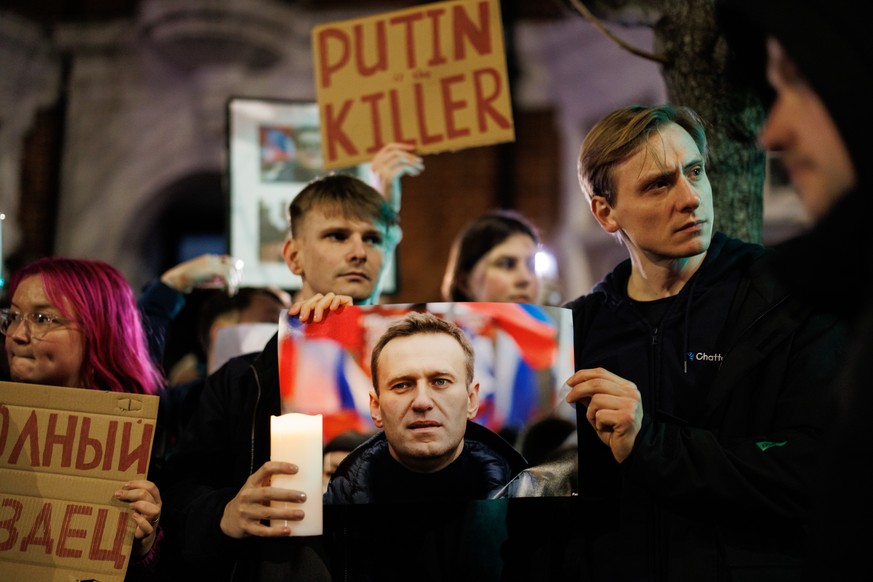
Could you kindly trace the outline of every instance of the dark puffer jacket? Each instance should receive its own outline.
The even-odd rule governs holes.
[[[456,482],[457,473],[436,477],[437,485],[421,475],[399,485],[403,502],[379,502],[369,487],[377,471],[393,463],[384,434],[375,435],[345,458],[333,476],[325,497],[325,542],[333,579],[372,582],[405,582],[409,580],[441,582],[476,579],[496,579],[503,571],[501,548],[507,537],[507,505],[505,501],[488,499],[527,465],[524,458],[499,436],[482,426],[468,421],[465,436],[465,451],[459,459],[463,464],[464,482]],[[390,556],[377,557],[387,548],[391,548]],[[420,489],[413,482],[423,485]]]
[[[374,464],[385,460],[389,453],[387,439],[382,431],[372,437],[352,452],[341,462],[331,480],[325,499],[325,504],[362,504],[374,502],[377,497],[372,490]],[[524,458],[502,438],[479,424],[468,420],[465,435],[465,454],[469,455],[477,473],[481,473],[481,480],[487,493],[480,498],[490,498],[495,494],[526,466]],[[471,490],[474,484],[468,483],[466,489]],[[445,497],[442,501],[451,501]]]

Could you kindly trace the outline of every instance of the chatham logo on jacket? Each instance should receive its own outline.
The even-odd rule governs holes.
[[[697,361],[714,362],[721,362],[723,358],[722,354],[718,353],[714,354],[708,354],[704,352],[698,352],[688,351],[688,360],[691,362]]]

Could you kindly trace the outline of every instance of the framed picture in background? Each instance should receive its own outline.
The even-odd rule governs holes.
[[[289,272],[282,257],[282,248],[288,232],[287,213],[288,204],[305,186],[309,181],[327,172],[323,169],[318,107],[316,101],[299,101],[259,98],[231,97],[227,105],[228,151],[227,178],[229,197],[229,214],[228,237],[230,254],[244,262],[241,286],[275,286],[292,291],[302,287],[301,279]],[[384,293],[393,293],[397,286],[396,261],[391,256],[382,287]],[[360,165],[330,171],[351,174],[367,181],[369,164]]]

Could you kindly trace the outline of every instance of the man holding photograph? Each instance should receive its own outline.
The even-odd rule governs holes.
[[[842,324],[815,305],[805,304],[773,276],[777,253],[714,231],[713,191],[708,176],[708,144],[703,120],[687,106],[663,105],[620,107],[596,123],[583,141],[578,160],[579,180],[591,211],[603,229],[621,240],[629,256],[588,293],[572,301],[576,373],[566,381],[571,389],[566,401],[578,405],[579,495],[587,518],[599,524],[587,536],[590,564],[586,580],[797,580],[802,572],[811,499],[809,494],[827,422],[821,407],[838,366],[846,335]]]
[[[300,468],[293,464],[270,461],[270,417],[283,413],[279,387],[278,336],[273,336],[262,352],[233,358],[208,379],[198,407],[174,455],[167,462],[166,482],[161,484],[166,493],[166,526],[169,548],[180,555],[177,571],[181,579],[277,580],[281,579],[330,580],[330,575],[324,563],[320,538],[294,538],[294,522],[303,519],[305,509],[270,507],[273,500],[304,504],[303,492],[270,487],[270,476],[308,470],[322,471],[322,467]],[[377,190],[355,177],[334,173],[311,181],[293,201],[289,210],[291,233],[282,253],[290,270],[301,277],[304,285],[289,313],[303,320],[319,321],[325,312],[350,303],[372,303],[378,298],[379,281],[385,266],[385,258],[399,239],[398,214]],[[290,526],[270,525],[270,519],[286,521]]]

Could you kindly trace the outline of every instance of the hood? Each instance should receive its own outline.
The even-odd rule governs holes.
[[[692,285],[691,290],[705,290],[714,282],[719,282],[725,272],[731,270],[736,263],[764,251],[759,245],[750,245],[739,240],[731,238],[720,232],[715,232],[713,236],[704,262],[686,286]],[[592,294],[602,294],[604,298],[604,304],[613,304],[627,300],[627,285],[631,271],[631,259],[626,259],[592,288]]]
[[[716,0],[720,25],[736,54],[731,71],[738,80],[745,80],[760,88],[765,84],[765,54],[764,39],[769,35],[777,38],[826,105],[846,144],[859,175],[859,183],[865,192],[870,184],[869,164],[862,156],[873,127],[873,109],[869,105],[870,88],[873,84],[873,38],[868,20],[859,15],[863,3],[849,0]]]
[[[676,296],[676,306],[681,310],[680,315],[683,319],[681,341],[681,349],[678,353],[685,374],[688,370],[687,362],[683,356],[687,354],[692,326],[692,310],[699,309],[695,319],[703,321],[708,319],[713,313],[706,314],[706,308],[696,307],[696,299],[714,295],[709,291],[714,291],[716,296],[728,293],[732,296],[735,288],[719,284],[731,276],[727,273],[735,269],[738,263],[747,262],[767,251],[763,247],[731,238],[720,232],[715,232],[703,263]],[[594,287],[591,294],[600,294],[602,303],[612,309],[619,309],[621,304],[630,301],[627,295],[627,283],[631,270],[631,262],[628,258]],[[731,300],[727,299],[725,305],[729,305]]]
[[[779,259],[774,263],[778,276],[808,302],[849,318],[859,302],[864,301],[866,274],[871,266],[871,250],[866,238],[873,208],[870,163],[861,157],[866,151],[866,142],[873,133],[873,109],[868,102],[873,79],[873,38],[868,21],[858,13],[863,4],[846,0],[766,0],[717,0],[717,12],[721,28],[736,54],[729,72],[737,82],[748,81],[757,86],[765,83],[765,59],[764,39],[770,34],[778,39],[825,104],[847,147],[858,175],[858,187],[843,197],[807,232],[781,245]]]
[[[778,254],[774,266],[776,275],[790,286],[795,294],[809,304],[817,305],[820,309],[837,315],[852,323],[857,322],[857,309],[859,305],[869,301],[869,291],[865,283],[873,264],[873,248],[867,239],[869,228],[865,223],[873,218],[873,203],[870,192],[854,192],[835,203],[834,207],[816,225],[814,229],[777,246]]]
[[[807,232],[781,245],[780,260],[775,263],[778,275],[809,303],[825,306],[830,310],[849,318],[858,304],[864,300],[866,274],[872,266],[870,245],[866,242],[867,222],[871,219],[870,164],[861,154],[867,151],[866,141],[873,131],[873,110],[868,102],[873,73],[873,39],[868,21],[858,13],[861,3],[844,0],[811,1],[807,0],[718,0],[717,8],[720,25],[736,54],[733,71],[738,82],[744,78],[754,84],[763,83],[766,60],[763,41],[768,34],[778,39],[823,101],[847,146],[858,175],[858,187],[840,200]]]

